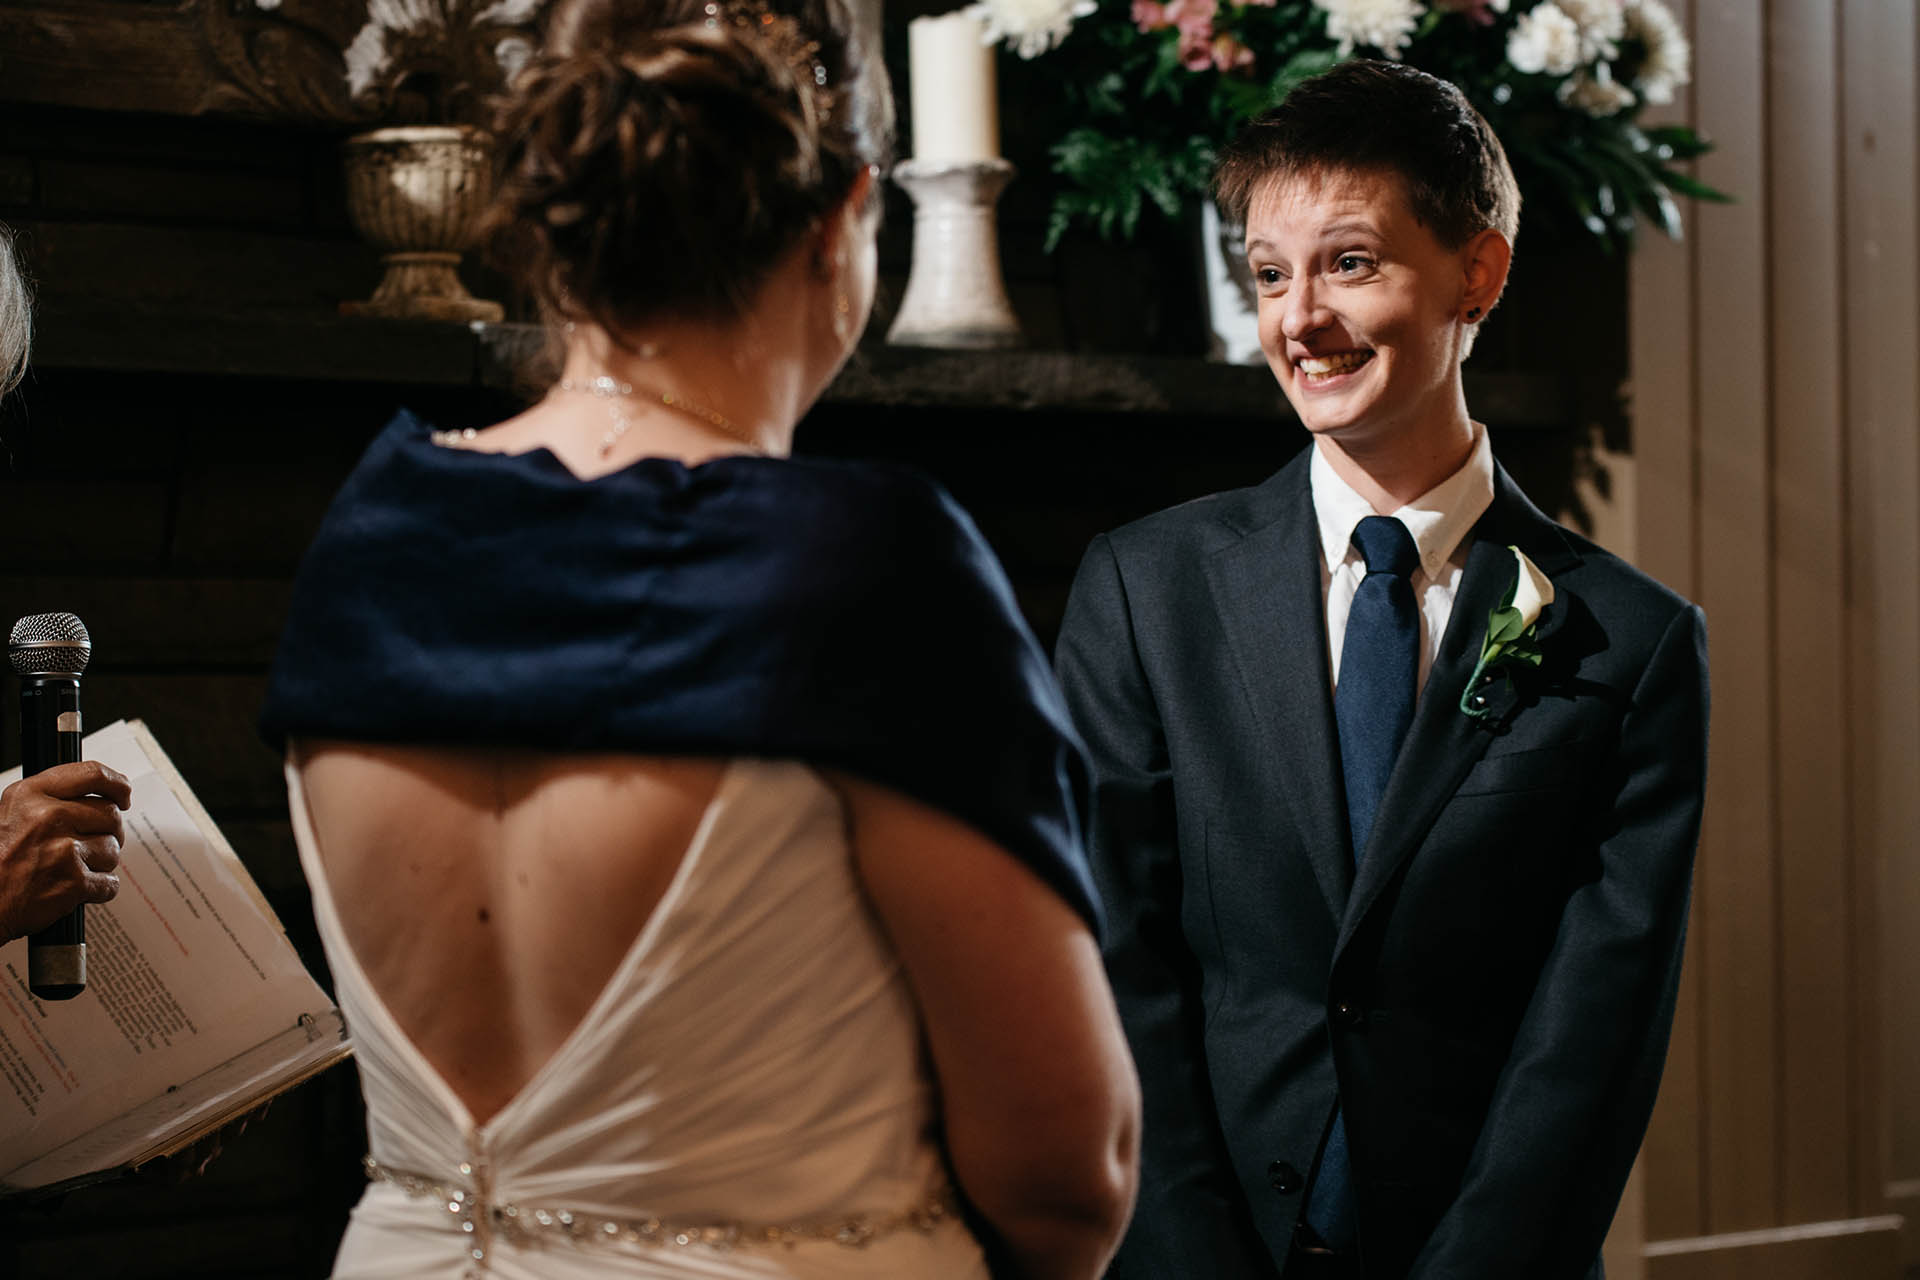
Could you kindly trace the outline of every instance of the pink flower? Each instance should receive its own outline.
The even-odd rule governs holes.
[[[1167,15],[1183,33],[1204,34],[1210,36],[1212,32],[1212,22],[1218,10],[1218,0],[1173,0],[1166,7]]]
[[[1170,10],[1175,6],[1159,3],[1155,0],[1133,0],[1131,11],[1131,20],[1141,32],[1152,32],[1173,25],[1174,19]],[[1180,0],[1174,0],[1174,5],[1178,4]]]
[[[1211,46],[1211,62],[1223,72],[1229,72],[1253,65],[1256,56],[1249,47],[1231,35],[1223,33],[1215,36]]]
[[[1208,70],[1213,63],[1210,34],[1197,34],[1183,29],[1179,37],[1178,56],[1183,67],[1188,70],[1196,72]]]
[[[1212,22],[1218,8],[1218,0],[1173,0],[1166,9],[1179,31],[1177,54],[1183,66],[1190,71],[1204,71],[1214,64],[1213,45],[1214,34]]]

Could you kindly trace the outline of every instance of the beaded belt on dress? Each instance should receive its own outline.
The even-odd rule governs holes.
[[[471,1180],[470,1186],[440,1181],[412,1172],[390,1168],[367,1155],[362,1162],[369,1179],[394,1185],[410,1194],[439,1201],[469,1238],[469,1256],[480,1265],[467,1274],[479,1275],[494,1238],[520,1243],[551,1239],[586,1244],[596,1242],[721,1249],[825,1243],[857,1248],[904,1229],[927,1234],[958,1213],[952,1188],[942,1181],[920,1204],[905,1210],[884,1214],[856,1214],[834,1219],[778,1225],[735,1222],[688,1223],[652,1218],[631,1219],[609,1218],[575,1211],[490,1201],[484,1169],[464,1161],[458,1168],[462,1177]]]

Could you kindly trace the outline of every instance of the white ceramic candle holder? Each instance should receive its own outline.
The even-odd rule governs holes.
[[[1023,337],[1005,292],[998,248],[995,208],[998,197],[1014,176],[1014,167],[1004,159],[938,161],[908,160],[894,166],[893,177],[915,201],[914,234],[910,275],[901,305],[887,339],[897,345],[976,349],[1018,346]]]

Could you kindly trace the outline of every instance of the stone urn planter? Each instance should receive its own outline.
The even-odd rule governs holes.
[[[462,252],[472,244],[478,220],[488,200],[491,177],[491,140],[483,131],[464,126],[391,126],[349,138],[344,145],[349,215],[360,233],[382,251],[385,275],[370,300],[342,303],[344,314],[466,322],[500,322],[504,313],[499,303],[473,298],[458,279],[457,268]]]

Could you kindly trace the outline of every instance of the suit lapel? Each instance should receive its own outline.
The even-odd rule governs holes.
[[[1489,747],[1492,732],[1460,710],[1459,703],[1478,658],[1489,615],[1513,582],[1516,566],[1509,546],[1518,546],[1551,578],[1579,561],[1558,528],[1524,497],[1502,468],[1496,467],[1494,502],[1476,525],[1466,567],[1413,720],[1379,806],[1369,842],[1359,862],[1340,940],[1341,946],[1405,861],[1413,854],[1463,778]],[[1543,636],[1554,620],[1543,616],[1541,628]]]
[[[1290,819],[1334,920],[1342,918],[1353,879],[1337,765],[1319,559],[1319,536],[1309,490],[1305,453],[1263,486],[1261,511],[1242,538],[1215,554],[1207,563],[1208,585],[1271,766],[1265,772]]]

